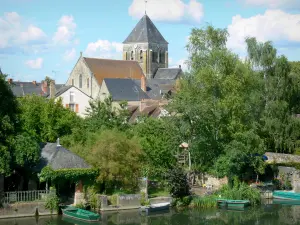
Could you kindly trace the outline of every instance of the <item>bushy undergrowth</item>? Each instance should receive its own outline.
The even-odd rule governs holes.
[[[193,207],[200,208],[213,208],[217,206],[217,196],[215,195],[208,195],[210,196],[200,197],[194,197],[191,203],[192,208]]]

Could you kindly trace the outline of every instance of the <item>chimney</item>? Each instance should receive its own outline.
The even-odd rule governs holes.
[[[51,80],[50,83],[49,91],[50,93],[50,98],[54,98],[56,93],[55,85],[55,81],[53,80]]]
[[[147,91],[146,86],[146,80],[145,76],[142,76],[141,79],[141,91],[142,89],[145,93]]]
[[[41,82],[42,84],[42,88],[41,86],[43,94],[47,94],[48,92],[48,88],[47,81],[43,81]]]
[[[181,65],[179,65],[180,70],[181,69]]]
[[[32,83],[36,86],[37,85],[36,81],[32,81]]]
[[[57,138],[57,147],[58,147],[62,146],[60,144],[60,140],[61,139]]]
[[[82,50],[80,53],[80,57],[82,57]]]
[[[12,78],[9,78],[8,81],[9,84],[12,84],[13,80]]]

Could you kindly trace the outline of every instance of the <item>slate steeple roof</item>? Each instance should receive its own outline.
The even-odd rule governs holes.
[[[138,23],[123,43],[151,43],[168,44],[168,43],[161,34],[156,27],[149,17],[145,14]]]

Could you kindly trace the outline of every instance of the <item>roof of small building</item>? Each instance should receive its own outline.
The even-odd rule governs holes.
[[[168,42],[167,42],[159,31],[151,20],[148,15],[144,15],[123,43],[153,43],[168,44]]]
[[[105,78],[104,81],[113,101],[138,101],[142,99],[149,99],[149,96],[142,90],[140,85],[138,85],[131,79],[113,79]]]
[[[87,168],[91,168],[91,166],[86,163],[84,159],[75,154],[61,146],[58,146],[57,143],[48,143],[44,144],[41,144],[41,158],[40,165],[38,165],[39,170],[46,166],[50,166],[53,170],[66,169],[74,169]]]
[[[48,96],[49,92],[49,87],[47,87],[47,93],[44,93],[42,89],[42,82],[40,83],[16,81],[13,81],[11,87],[12,90],[14,95],[17,97],[21,97],[23,96],[30,95],[34,94],[39,95],[46,97]],[[56,89],[59,89],[65,85],[62,84],[55,84]]]
[[[154,77],[154,79],[169,79],[174,80],[178,78],[178,77],[181,73],[182,72],[181,68],[159,68],[156,73]]]
[[[96,58],[91,58],[83,57],[84,60],[91,71],[100,85],[102,84],[104,78],[112,78],[137,79],[141,79],[144,75],[142,70],[138,62],[137,61],[121,60],[104,59]]]
[[[78,88],[72,85],[69,85],[61,87],[59,90],[58,89],[55,95],[55,97],[58,97],[67,91],[72,88],[75,88],[85,95],[91,98],[90,96],[89,96],[81,90]]]
[[[146,92],[147,94],[151,99],[158,100],[162,98],[164,94],[168,93],[170,91],[174,88],[176,82],[175,80],[163,79],[147,79],[146,84],[147,90]],[[135,83],[139,86],[141,85],[141,81],[139,80],[134,80]]]

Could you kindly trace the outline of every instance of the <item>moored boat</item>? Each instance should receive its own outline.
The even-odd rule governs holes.
[[[217,204],[219,207],[223,207],[233,209],[242,209],[250,205],[250,201],[248,200],[237,200],[221,199],[217,199]]]
[[[300,200],[300,193],[298,193],[290,191],[274,191],[273,194],[273,198],[278,199],[294,200]]]
[[[70,206],[68,206],[63,208],[62,209],[63,215],[74,219],[91,222],[98,222],[100,218],[100,215],[89,211],[85,210]]]
[[[161,211],[166,210],[168,210],[170,206],[170,203],[168,202],[164,203],[160,203],[152,204],[148,206],[146,206],[140,207],[140,211],[148,213],[153,212]]]

